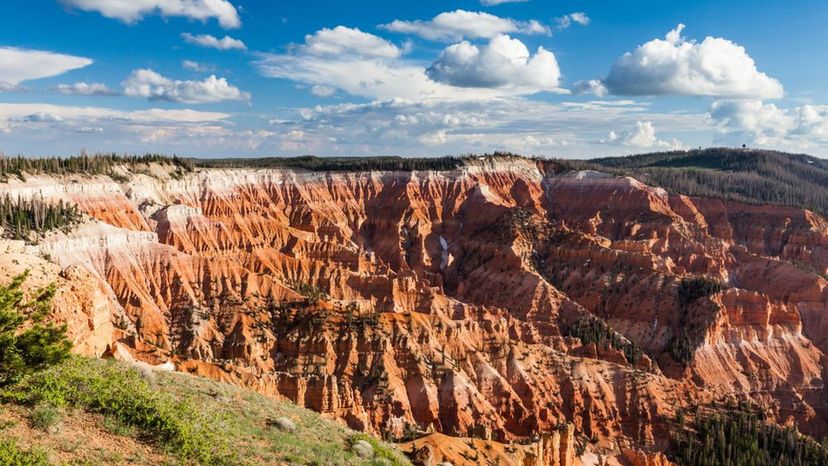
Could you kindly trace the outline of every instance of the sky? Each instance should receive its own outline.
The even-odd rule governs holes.
[[[424,0],[413,2],[349,0],[29,0],[6,3],[0,16],[0,152],[10,155],[73,155],[80,152],[161,153],[200,157],[387,155],[435,156],[506,151],[529,155],[581,158],[711,146],[747,145],[828,156],[828,27],[828,3],[823,0],[696,0],[689,2],[642,0]]]

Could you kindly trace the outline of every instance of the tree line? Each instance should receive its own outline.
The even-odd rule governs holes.
[[[9,176],[22,177],[26,174],[52,174],[56,175],[75,174],[110,175],[115,167],[121,165],[133,166],[152,163],[177,166],[190,172],[195,166],[191,159],[175,156],[167,156],[159,154],[132,155],[100,154],[88,155],[84,154],[68,157],[48,157],[34,158],[19,156],[0,156],[0,177],[5,178]]]
[[[712,413],[697,413],[692,423],[685,425],[683,415],[679,414],[677,418],[677,428],[672,437],[673,460],[681,466],[821,466],[828,465],[828,449],[813,439],[799,433],[795,427],[783,427],[766,421],[761,411],[740,406],[731,406],[721,411]]]
[[[30,240],[32,232],[41,233],[69,227],[79,222],[82,218],[82,214],[76,205],[70,204],[61,200],[56,203],[50,203],[39,197],[27,199],[21,197],[12,198],[8,193],[0,198],[0,222],[8,238],[20,240]]]
[[[279,168],[300,169],[323,172],[330,171],[348,172],[371,171],[415,171],[431,170],[440,171],[456,169],[464,164],[464,159],[460,157],[416,157],[412,158],[393,156],[363,157],[332,157],[301,156],[295,157],[237,158],[209,159],[199,159],[193,160],[198,167],[209,168]]]
[[[553,173],[575,170],[593,169],[619,175],[632,176],[647,184],[662,187],[671,192],[697,197],[709,197],[754,204],[771,204],[805,208],[828,216],[828,161],[802,154],[794,154],[765,150],[754,150],[727,148],[710,148],[697,150],[662,152],[621,157],[611,157],[586,160],[555,160],[549,164],[549,170]]]

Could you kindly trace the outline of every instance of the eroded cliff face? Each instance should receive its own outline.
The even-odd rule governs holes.
[[[181,370],[242,384],[336,417],[352,426],[400,438],[417,430],[506,442],[531,439],[570,423],[581,447],[591,439],[585,458],[599,449],[635,464],[665,464],[666,459],[637,451],[666,449],[668,422],[679,408],[729,398],[748,399],[765,407],[779,422],[793,422],[817,436],[828,432],[823,356],[828,349],[828,281],[828,223],[821,217],[799,209],[750,205],[672,195],[634,180],[587,172],[557,176],[547,174],[542,162],[505,158],[479,160],[451,172],[312,173],[287,170],[201,170],[177,179],[158,166],[121,184],[105,177],[36,177],[0,184],[0,193],[70,200],[81,207],[90,219],[68,234],[55,233],[17,253],[48,258],[55,274],[90,288],[83,316],[63,315],[77,330],[79,351],[159,362],[170,360]],[[600,318],[643,353],[640,358],[600,344],[585,344],[568,330],[591,316]],[[686,299],[680,293],[684,278],[706,276],[724,284],[716,293]],[[677,356],[678,341],[688,348],[686,361]]]

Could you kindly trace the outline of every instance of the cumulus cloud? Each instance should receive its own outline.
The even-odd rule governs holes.
[[[575,12],[555,18],[555,21],[559,29],[567,29],[574,23],[582,26],[586,26],[590,23],[590,19],[586,13],[582,12]]]
[[[610,131],[606,139],[600,141],[605,143],[637,148],[668,148],[674,150],[682,149],[684,147],[682,143],[676,139],[669,142],[658,139],[654,124],[650,121],[636,121],[634,127],[630,130],[619,134],[614,131]]]
[[[765,103],[759,100],[723,100],[712,103],[707,120],[718,130],[718,141],[738,145],[746,143],[769,147],[802,150],[810,149],[828,144],[828,105],[816,105],[808,104],[786,109],[771,103]]]
[[[295,46],[286,54],[258,53],[254,65],[263,76],[286,79],[305,85],[339,89],[356,96],[382,100],[399,98],[417,101],[423,100],[488,99],[502,95],[503,91],[458,88],[430,80],[421,63],[404,59],[401,50],[384,39],[361,31],[340,26],[333,29],[323,29],[314,34],[307,35],[304,43]]]
[[[181,34],[181,36],[186,42],[204,47],[212,48],[220,50],[230,50],[235,49],[242,50],[246,50],[247,48],[243,41],[231,37],[226,35],[220,39],[214,36],[208,34],[194,35],[186,32]]]
[[[507,33],[535,34],[550,34],[550,29],[536,20],[524,21],[519,21],[509,18],[504,18],[484,12],[472,12],[458,9],[452,12],[441,13],[432,19],[425,21],[421,20],[411,21],[395,20],[388,24],[381,25],[380,28],[394,32],[417,35],[425,39],[436,41],[459,41],[465,38],[474,39],[490,39]]]
[[[685,95],[748,98],[778,98],[783,96],[783,87],[780,82],[757,70],[756,64],[743,47],[723,38],[707,37],[701,43],[686,39],[681,35],[685,25],[679,24],[676,29],[669,32],[664,39],[654,39],[625,54],[615,62],[603,83],[611,93],[619,95]]]
[[[0,90],[4,89],[8,90],[16,88],[20,82],[31,80],[56,76],[71,70],[85,67],[93,63],[92,59],[87,58],[44,51],[9,47],[0,47]]]
[[[372,34],[363,32],[357,28],[350,28],[342,26],[338,26],[332,29],[324,28],[314,33],[305,36],[305,43],[299,46],[300,50],[305,53],[316,56],[350,54],[368,57],[389,58],[397,58],[403,53],[396,45],[384,39]]]
[[[294,45],[286,54],[258,53],[254,65],[263,76],[290,80],[305,86],[337,89],[352,95],[378,100],[401,99],[413,101],[436,100],[489,100],[505,96],[530,94],[548,90],[556,91],[560,74],[553,53],[541,49],[532,57],[523,44],[505,37],[499,38],[491,44],[482,46],[464,46],[464,50],[476,49],[479,55],[476,62],[470,57],[467,65],[480,69],[486,65],[499,65],[500,69],[487,69],[485,79],[475,84],[471,76],[463,77],[460,67],[465,64],[458,60],[464,56],[450,47],[441,59],[433,65],[430,78],[421,61],[401,57],[401,50],[382,38],[356,30],[341,27],[330,30],[326,29],[307,36],[305,43]],[[471,87],[479,83],[484,87]],[[512,76],[507,75],[511,72],[517,72]]]
[[[149,15],[158,14],[164,17],[171,17],[175,16],[204,21],[215,18],[224,29],[241,27],[241,22],[238,12],[231,2],[227,0],[61,0],[65,5],[85,11],[95,11],[108,18],[117,19],[129,24],[137,22]]]
[[[575,83],[575,87],[572,92],[577,95],[591,94],[600,97],[604,97],[609,93],[603,82],[599,79],[595,79],[591,80],[579,81]]]
[[[426,72],[429,77],[436,81],[459,87],[500,88],[523,88],[535,91],[559,91],[560,70],[554,54],[540,46],[533,57],[522,42],[505,35],[500,35],[490,40],[488,44],[480,47],[465,41],[447,47]]]
[[[142,97],[151,100],[164,100],[174,102],[197,104],[225,101],[250,101],[250,94],[230,85],[225,78],[217,78],[214,74],[202,81],[182,80],[171,80],[150,69],[140,69],[132,72],[122,84],[125,95],[133,97]]]
[[[73,84],[60,84],[56,86],[56,90],[60,93],[66,95],[83,95],[85,96],[100,95],[108,96],[117,95],[117,92],[111,89],[103,83],[98,83],[78,82]]]

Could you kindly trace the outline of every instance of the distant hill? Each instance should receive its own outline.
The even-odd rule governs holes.
[[[711,148],[699,150],[664,152],[576,161],[557,160],[562,170],[588,168],[632,176],[647,184],[662,187],[672,192],[693,196],[712,197],[757,204],[771,204],[806,208],[828,216],[828,161],[807,155],[764,150],[749,150],[726,148]]]

